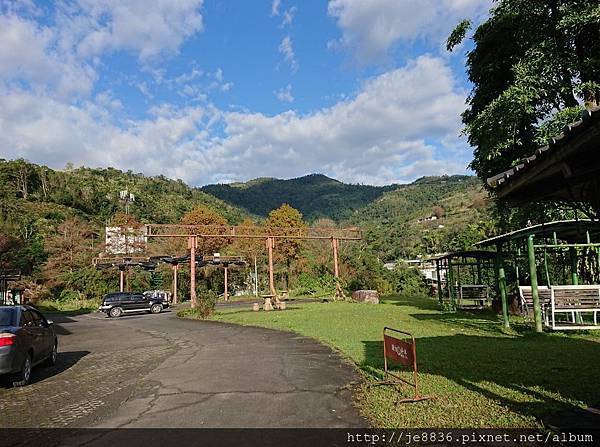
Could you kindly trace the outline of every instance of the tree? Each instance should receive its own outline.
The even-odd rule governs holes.
[[[287,204],[283,204],[278,208],[271,211],[268,216],[265,225],[271,232],[276,233],[276,228],[303,228],[307,226],[303,219],[302,213],[296,209]],[[285,259],[287,267],[286,278],[286,286],[289,290],[289,280],[291,273],[291,261],[297,259],[300,252],[302,244],[298,239],[278,239],[275,249],[275,256],[277,260]]]
[[[211,233],[214,231],[216,235],[221,231],[220,227],[228,225],[227,220],[220,214],[205,206],[201,205],[183,215],[180,221],[182,225],[197,225],[212,226]],[[230,238],[224,237],[218,237],[208,238],[202,237],[198,239],[198,246],[197,251],[201,254],[211,254],[219,250],[230,243]],[[189,234],[193,234],[192,230]]]
[[[583,108],[600,104],[600,3],[596,0],[498,0],[488,19],[477,27],[472,36],[474,47],[467,55],[467,71],[473,87],[463,119],[470,144],[474,147],[474,158],[471,165],[480,178],[485,179],[514,165],[524,157],[529,155],[549,137],[558,133],[564,125],[577,119]],[[464,39],[471,23],[463,20],[448,39],[447,47],[450,51]]]
[[[445,215],[445,211],[443,207],[439,206],[434,206],[432,209],[432,215],[438,217],[436,218],[441,218]]]
[[[57,227],[56,234],[46,239],[45,249],[49,254],[49,258],[46,265],[46,270],[47,274],[54,277],[67,272],[71,273],[77,269],[90,264],[93,253],[91,249],[90,238],[92,231],[88,224],[81,220],[76,218],[68,218]]]

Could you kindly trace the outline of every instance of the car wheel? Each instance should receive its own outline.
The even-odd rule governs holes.
[[[22,364],[21,369],[13,381],[13,387],[19,387],[27,385],[30,382],[32,369],[32,362],[31,355],[29,352],[25,357]]]
[[[155,304],[151,306],[150,311],[151,313],[156,314],[160,313],[163,309],[163,306],[160,304]]]
[[[122,316],[123,312],[122,308],[118,307],[112,307],[109,312],[109,316],[115,318]]]
[[[47,366],[54,366],[56,363],[58,354],[57,345],[57,340],[55,340],[50,356],[46,359],[45,364]]]

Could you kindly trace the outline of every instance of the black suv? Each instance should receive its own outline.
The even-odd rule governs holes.
[[[160,313],[163,309],[169,306],[168,302],[160,298],[154,298],[151,296],[147,296],[142,293],[132,292],[117,292],[105,295],[99,310],[106,313],[108,317],[121,317],[124,313],[143,312],[148,312],[156,314]]]

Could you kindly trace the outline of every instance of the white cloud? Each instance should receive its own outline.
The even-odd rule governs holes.
[[[291,84],[288,84],[285,88],[281,88],[278,90],[274,92],[277,99],[283,102],[286,102],[291,103],[294,101],[294,97],[293,97]]]
[[[340,46],[352,52],[359,62],[364,63],[380,60],[395,43],[403,41],[413,41],[419,38],[430,39],[439,42],[447,38],[451,30],[461,19],[477,17],[488,12],[493,0],[329,0],[328,12],[336,21],[343,35],[333,46]]]
[[[35,90],[49,90],[60,97],[64,97],[73,94],[87,94],[91,90],[96,77],[94,70],[87,64],[74,60],[73,56],[68,53],[64,53],[54,47],[56,40],[56,31],[50,28],[41,26],[35,22],[13,15],[0,15],[0,81],[8,82],[15,81],[26,81]]]
[[[284,60],[289,63],[291,68],[294,73],[299,67],[293,47],[293,41],[289,35],[284,37],[279,46],[278,51],[284,56]]]
[[[116,125],[109,110],[91,102],[87,102],[78,107],[66,104],[48,97],[24,92],[13,92],[0,95],[0,146],[3,156],[11,158],[22,157],[60,168],[70,161],[76,165],[101,166],[111,166],[157,174],[163,172],[174,177],[183,176],[182,167],[164,165],[172,162],[183,161],[191,155],[193,151],[185,151],[186,146],[193,144],[196,150],[202,145],[193,143],[207,137],[207,132],[211,125],[210,118],[214,111],[203,108],[189,108],[178,110],[165,106],[152,109],[153,118],[144,120],[126,122],[125,129]]]
[[[284,11],[283,18],[281,24],[281,28],[282,28],[288,25],[291,25],[294,19],[297,10],[298,9],[294,6]]]
[[[109,107],[110,93],[102,101],[106,107],[90,101],[74,106],[40,94],[18,91],[0,92],[0,150],[5,158],[23,157],[60,168],[70,161],[76,165],[109,166],[184,179],[194,184],[247,179],[260,176],[295,177],[310,172],[323,172],[346,181],[378,184],[407,181],[422,175],[464,172],[470,151],[467,146],[457,142],[465,92],[457,88],[451,72],[442,59],[423,56],[407,65],[369,80],[354,97],[305,116],[290,111],[272,116],[245,111],[223,112],[210,105],[184,108],[164,104],[153,108],[149,119],[114,122]]]
[[[272,1],[271,10],[271,16],[275,16],[279,15],[279,10],[281,1],[279,0],[274,0]]]
[[[99,55],[107,51],[125,50],[134,52],[143,61],[161,55],[176,52],[185,39],[204,29],[200,9],[204,0],[155,0],[151,2],[144,0],[79,0],[76,8],[65,8],[61,16],[60,24],[65,34],[63,38],[66,42],[76,45],[78,54],[87,57]]]

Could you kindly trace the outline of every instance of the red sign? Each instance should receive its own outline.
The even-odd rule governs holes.
[[[413,343],[401,340],[390,336],[384,333],[384,354],[389,359],[403,364],[409,366],[413,366],[414,362],[414,347]]]

